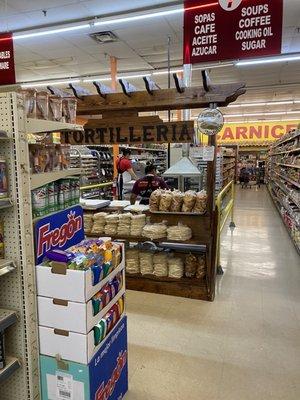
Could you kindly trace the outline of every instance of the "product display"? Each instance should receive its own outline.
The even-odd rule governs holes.
[[[177,226],[172,226],[167,229],[167,239],[171,241],[187,241],[191,239],[192,237],[192,231],[189,227],[179,223]]]
[[[163,222],[159,223],[150,224],[150,223],[145,225],[143,229],[142,234],[145,238],[148,238],[152,240],[165,238],[167,234],[167,225]]]
[[[295,130],[284,136],[271,147],[268,161],[269,165],[268,170],[268,188],[271,196],[281,216],[297,250],[300,254],[300,130]]]
[[[168,275],[168,256],[166,253],[162,252],[160,253],[158,253],[154,254],[153,259],[153,273],[155,276],[162,277],[167,277]]]
[[[207,195],[205,190],[203,190],[197,193],[197,192],[190,190],[183,193],[178,190],[169,191],[158,189],[151,194],[149,203],[151,212],[156,212],[158,211],[167,213],[170,212],[174,212],[178,213],[182,212],[189,213],[197,213],[202,215],[206,213],[207,207]]]
[[[30,150],[30,170],[32,174],[65,170],[70,167],[70,146],[66,145],[57,145],[51,144],[47,145],[35,144],[31,144],[29,148]]]
[[[152,274],[153,272],[153,252],[142,251],[144,252],[140,252],[139,256],[140,264],[140,271],[142,275],[148,274]]]
[[[104,233],[105,233],[106,218],[108,215],[107,213],[103,212],[98,212],[100,213],[92,214],[84,214],[86,215],[90,215],[91,219],[91,226],[89,226],[90,228],[88,232],[96,235],[100,235]]]
[[[28,118],[34,118],[76,124],[76,118],[77,100],[69,94],[68,97],[54,96],[48,94],[50,93],[41,91],[37,91],[33,89],[23,89],[18,92],[23,99],[25,106],[25,113]]]
[[[0,201],[2,197],[3,198],[9,197],[8,196],[8,186],[7,173],[7,169],[6,160],[1,158],[0,159]]]
[[[63,210],[74,205],[79,204],[80,198],[80,192],[79,187],[80,183],[78,178],[67,178],[69,179],[64,179],[53,182],[31,191],[32,201],[32,209],[34,218],[43,216],[58,210]]]
[[[131,224],[132,214],[130,213],[126,213],[124,214],[120,214],[119,217],[119,221],[117,231],[117,235],[121,237],[123,236],[127,236],[131,229]]]
[[[118,214],[110,214],[106,216],[105,219],[106,224],[104,230],[105,234],[111,236],[116,236],[117,234],[119,221],[119,217]]]
[[[126,272],[130,274],[135,274],[140,273],[140,267],[139,250],[137,249],[131,248],[126,250],[126,259],[125,264],[126,262]]]
[[[133,215],[131,219],[131,223],[130,236],[135,237],[142,236],[142,232],[144,227],[146,223],[146,215],[144,214],[140,214],[136,215]]]
[[[123,277],[122,273],[119,273],[119,274],[115,276],[113,280],[108,282],[103,288],[92,297],[93,313],[94,317],[96,315],[109,304],[112,299],[116,296],[123,286]]]

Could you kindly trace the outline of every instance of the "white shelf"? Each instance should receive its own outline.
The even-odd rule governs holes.
[[[16,268],[16,266],[14,262],[15,261],[3,259],[0,259],[0,276],[4,275],[15,270]]]
[[[83,126],[75,124],[65,123],[53,121],[39,119],[35,119],[29,118],[26,121],[26,129],[27,133],[44,133],[48,132],[67,131],[83,131]]]
[[[0,370],[0,382],[2,382],[8,378],[20,367],[20,363],[18,359],[16,358],[10,357],[6,357],[6,365],[4,369]]]
[[[73,169],[68,169],[59,171],[55,171],[44,173],[36,174],[32,174],[31,177],[31,189],[35,189],[54,181],[77,175],[81,175],[82,173],[82,169],[80,168],[71,168]]]

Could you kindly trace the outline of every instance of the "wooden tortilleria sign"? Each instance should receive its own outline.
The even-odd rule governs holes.
[[[64,132],[61,134],[62,142],[66,144],[77,145],[121,144],[158,143],[184,143],[193,141],[194,133],[194,121],[185,121],[183,122],[179,122],[163,123],[163,122],[139,125],[123,124],[117,124],[98,127],[85,128],[84,132]]]

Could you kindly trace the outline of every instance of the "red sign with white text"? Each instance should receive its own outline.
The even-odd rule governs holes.
[[[191,64],[216,61],[240,59],[251,57],[254,58],[262,56],[281,54],[282,38],[283,0],[185,0],[184,5],[185,9],[184,18],[184,64]]]
[[[2,33],[0,36],[0,85],[16,84],[15,73],[14,54],[12,33]]]

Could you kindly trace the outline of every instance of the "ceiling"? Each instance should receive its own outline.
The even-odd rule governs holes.
[[[172,67],[182,66],[183,19],[181,13],[172,15],[131,22],[125,22],[77,31],[61,33],[49,36],[23,39],[15,42],[15,53],[17,77],[18,82],[48,80],[84,76],[106,75],[110,73],[110,55],[118,59],[118,72],[131,74],[144,71],[148,72],[167,67],[167,41],[170,36],[170,58]],[[133,0],[116,0],[112,1],[88,0],[83,1],[67,0],[8,0],[0,0],[0,31],[27,32],[31,30],[63,24],[73,24],[83,20],[90,20],[97,16],[101,18],[113,18],[149,12],[155,12],[161,9],[182,7],[183,1]],[[243,98],[244,102],[300,99],[300,61],[290,62],[260,66],[244,67],[233,66],[211,69],[210,74],[213,83],[225,83],[241,81],[246,82],[248,90]],[[284,0],[283,53],[300,53],[300,0]],[[88,35],[93,32],[111,30],[119,39],[116,43],[101,44],[97,43]],[[167,87],[167,75],[154,76],[160,87]],[[293,106],[277,106],[278,110],[300,110],[300,104]],[[194,71],[193,76],[193,85],[201,84],[199,71]],[[139,88],[143,88],[142,79],[132,79],[131,82]],[[245,112],[256,112],[255,108],[241,110]],[[229,113],[238,114],[237,109],[231,109]],[[258,111],[263,110],[259,106]]]

